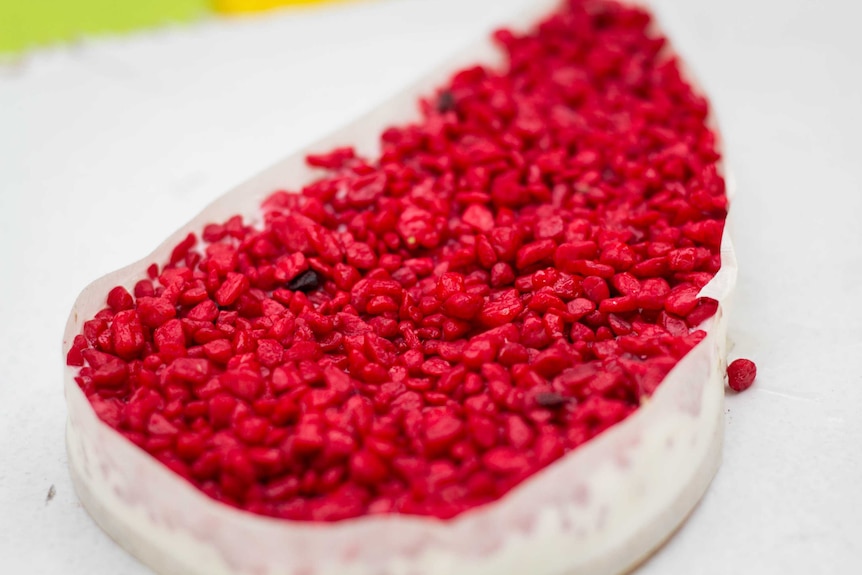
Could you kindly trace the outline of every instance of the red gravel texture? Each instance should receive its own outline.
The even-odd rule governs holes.
[[[709,128],[707,100],[694,91],[646,11],[603,0],[570,0],[525,35],[499,30],[493,38],[508,57],[505,67],[466,67],[420,105],[422,119],[383,131],[379,158],[362,158],[346,147],[306,159],[322,176],[300,190],[274,192],[261,206],[262,224],[254,228],[237,216],[192,233],[131,290],[118,287],[107,294],[107,307],[85,323],[66,360],[79,369],[76,380],[102,420],[212,498],[252,512],[291,520],[330,521],[370,514],[401,513],[448,518],[501,497],[514,486],[633,413],[676,363],[706,335],[696,327],[716,312],[717,302],[697,295],[720,267],[719,249],[728,205],[715,133]]]

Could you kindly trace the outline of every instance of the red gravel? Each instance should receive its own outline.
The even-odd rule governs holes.
[[[728,384],[731,389],[737,392],[745,391],[752,386],[756,377],[756,365],[751,361],[747,359],[737,359],[730,364],[727,369],[728,380]]]
[[[494,37],[510,57],[506,70],[475,67],[459,71],[435,97],[423,102],[420,122],[385,130],[379,159],[359,158],[349,147],[307,158],[326,174],[297,193],[275,192],[263,203],[264,225],[252,229],[237,216],[189,235],[160,267],[153,264],[131,293],[118,286],[107,295],[107,307],[86,323],[68,355],[68,365],[82,366],[76,378],[101,419],[213,498],[256,513],[291,519],[328,521],[361,515],[393,512],[448,517],[496,499],[524,479],[631,414],[705,333],[694,328],[715,312],[717,302],[696,296],[720,267],[719,250],[727,204],[714,133],[707,127],[708,102],[690,88],[644,10],[593,0],[571,1],[524,36],[501,30]]]

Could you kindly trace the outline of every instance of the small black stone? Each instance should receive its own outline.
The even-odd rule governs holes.
[[[442,92],[439,96],[437,102],[437,110],[442,113],[450,111],[454,109],[456,105],[456,101],[454,96],[451,91],[447,91]]]
[[[597,30],[602,30],[606,29],[611,26],[614,22],[614,15],[608,10],[603,9],[593,15],[593,19],[594,25]]]
[[[539,406],[547,408],[555,408],[560,407],[568,403],[570,400],[569,398],[560,394],[552,392],[541,392],[536,395],[536,402]]]
[[[318,274],[313,270],[307,270],[290,281],[287,286],[291,291],[299,291],[307,293],[318,288],[320,284],[320,280]]]

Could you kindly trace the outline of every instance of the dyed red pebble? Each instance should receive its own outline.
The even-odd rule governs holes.
[[[741,392],[751,387],[756,377],[756,365],[751,361],[747,359],[737,359],[730,364],[727,369],[728,380],[728,384],[730,388],[737,392]]]
[[[88,347],[87,338],[83,335],[76,335],[71,346],[66,359],[68,366],[84,366],[84,359],[82,351]]]
[[[135,310],[128,309],[118,312],[114,317],[111,328],[114,352],[126,361],[135,358],[143,348],[145,341],[142,325]]]
[[[430,411],[425,417],[425,443],[428,450],[435,453],[439,452],[452,444],[461,435],[463,428],[463,422],[446,410],[439,410],[435,411]]]
[[[483,309],[483,298],[477,295],[462,293],[457,293],[448,297],[443,303],[442,308],[444,312],[451,317],[464,320],[471,320]]]
[[[137,312],[141,322],[145,327],[155,328],[160,326],[176,316],[176,310],[174,305],[170,301],[157,297],[139,297],[137,300]]]
[[[117,312],[130,309],[134,307],[134,302],[132,297],[126,289],[121,286],[117,286],[110,291],[107,298],[108,306],[115,312]]]
[[[234,303],[249,286],[249,279],[245,276],[241,274],[230,272],[227,276],[225,282],[221,285],[216,293],[215,299],[220,306],[228,306]]]

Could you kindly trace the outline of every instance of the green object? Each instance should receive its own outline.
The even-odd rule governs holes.
[[[0,54],[13,52],[55,42],[73,40],[86,35],[103,32],[124,32],[138,28],[171,22],[188,21],[202,16],[210,11],[210,0],[0,0]]]

